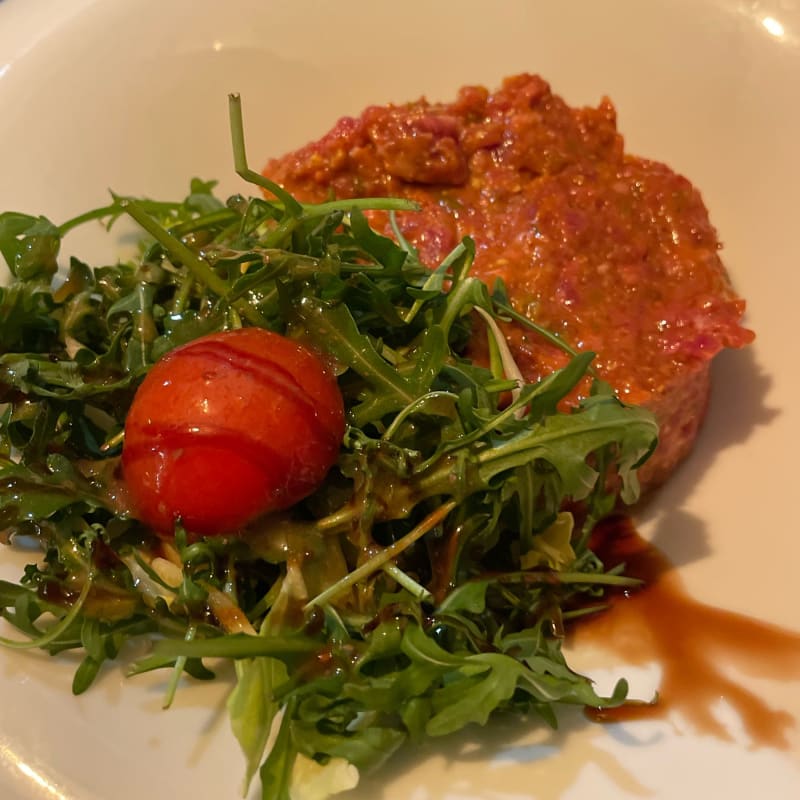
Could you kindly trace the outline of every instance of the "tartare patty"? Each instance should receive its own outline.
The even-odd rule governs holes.
[[[358,117],[344,117],[319,140],[267,164],[264,173],[301,199],[312,202],[334,197],[398,196],[416,200],[422,211],[397,214],[399,227],[425,263],[434,268],[465,235],[473,238],[477,249],[473,272],[491,287],[501,278],[515,309],[555,333],[575,349],[596,351],[595,367],[625,401],[652,408],[660,424],[660,443],[639,477],[646,488],[662,483],[691,449],[705,413],[710,386],[709,361],[724,348],[740,348],[754,337],[740,322],[746,305],[733,289],[719,253],[720,244],[699,191],[689,181],[662,163],[626,154],[612,102],[605,97],[597,107],[572,108],[539,76],[525,74],[507,78],[495,93],[478,86],[462,87],[453,103],[414,102],[368,108]],[[567,363],[565,353],[523,326],[511,324],[505,327],[511,349],[526,379],[534,381]],[[370,222],[391,236],[388,217],[373,211]],[[481,358],[483,338],[475,337],[472,355]]]

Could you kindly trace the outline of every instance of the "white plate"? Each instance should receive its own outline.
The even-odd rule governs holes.
[[[322,133],[342,114],[358,112],[366,104],[417,98],[446,99],[464,82],[496,86],[502,76],[521,71],[540,72],[573,104],[596,103],[604,93],[614,98],[630,151],[668,162],[700,186],[725,245],[724,256],[738,289],[749,301],[748,323],[759,333],[753,348],[719,358],[712,408],[696,452],[648,511],[644,525],[678,566],[691,593],[702,601],[796,629],[800,543],[795,520],[800,413],[795,327],[800,286],[797,188],[800,184],[800,5],[792,0],[653,0],[473,2],[369,2],[161,0],[0,0],[0,208],[42,213],[57,221],[106,201],[106,187],[132,194],[179,197],[193,175],[221,178],[224,192],[241,187],[231,177],[226,110],[227,91],[243,93],[250,158],[255,166]],[[186,688],[171,712],[160,711],[161,686],[156,680],[125,681],[118,670],[107,671],[97,687],[77,700],[69,694],[72,663],[0,651],[0,796],[8,800],[116,800],[237,797],[242,764],[224,718],[223,689]],[[355,800],[460,800],[528,798],[787,798],[800,796],[800,743],[795,729],[789,751],[753,747],[730,714],[731,741],[699,736],[681,720],[600,728],[567,715],[563,730],[552,738],[504,725],[404,756],[352,795]],[[800,720],[800,681],[778,682],[756,674],[745,683]],[[76,236],[71,248],[100,252],[94,230]],[[1,550],[0,575],[17,578],[20,563]],[[649,692],[658,676],[634,670],[639,690]]]

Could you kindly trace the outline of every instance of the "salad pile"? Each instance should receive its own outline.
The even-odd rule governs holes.
[[[609,698],[597,695],[589,679],[570,670],[560,648],[569,619],[601,609],[606,587],[633,585],[618,569],[607,571],[589,546],[595,522],[638,497],[636,470],[656,446],[657,426],[648,411],[623,404],[591,371],[592,354],[571,351],[568,365],[536,384],[524,384],[502,336],[502,322],[511,317],[554,342],[559,338],[514,314],[501,284],[490,289],[469,274],[475,247],[466,239],[438,266],[423,265],[399,232],[393,241],[370,229],[364,209],[409,210],[407,201],[382,199],[303,204],[247,167],[238,97],[230,98],[236,170],[270,197],[216,199],[212,184],[193,179],[187,199],[173,203],[113,196],[111,204],[60,225],[22,213],[0,213],[0,248],[12,277],[0,294],[0,537],[5,544],[38,541],[43,557],[27,567],[18,585],[0,580],[0,615],[20,634],[1,638],[6,647],[82,652],[72,691],[82,693],[131,638],[152,642],[148,655],[126,666],[131,675],[162,668],[168,705],[183,675],[209,680],[219,659],[234,660],[236,679],[228,704],[232,728],[245,756],[245,787],[259,773],[264,799],[289,800],[321,780],[327,795],[355,786],[360,771],[375,769],[405,743],[445,735],[503,711],[537,716],[554,727],[559,703],[598,707],[625,703],[627,686],[621,680]],[[206,530],[178,505],[168,529],[133,501],[125,452],[128,414],[146,375],[196,343],[258,328],[311,352],[335,382],[343,411],[341,440],[315,481],[294,504],[269,503],[241,515],[247,494],[213,493],[217,481],[236,474],[219,461],[206,460],[207,485],[188,494],[207,496],[221,523]],[[144,229],[139,255],[131,261],[92,267],[73,257],[62,271],[57,261],[64,236],[79,223],[111,224],[126,215]],[[227,458],[252,449],[247,431],[292,430],[292,411],[273,421],[247,416],[225,443]],[[464,357],[465,345],[476,335],[489,340],[490,363],[481,366]],[[592,389],[576,408],[561,402],[588,379]],[[180,383],[185,406],[203,381]],[[310,435],[301,433],[289,450],[305,448]],[[302,403],[332,403],[311,391]]]

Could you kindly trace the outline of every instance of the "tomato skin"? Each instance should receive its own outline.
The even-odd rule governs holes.
[[[337,458],[345,426],[343,402],[336,381],[313,352],[297,342],[260,328],[246,328],[204,336],[172,351],[154,365],[136,393],[126,421],[121,466],[137,517],[163,535],[172,535],[177,518],[192,535],[207,536],[234,533],[260,515],[291,506],[315,490]]]

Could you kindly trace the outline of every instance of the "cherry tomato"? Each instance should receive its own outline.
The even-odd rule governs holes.
[[[336,460],[344,430],[343,401],[336,382],[317,355],[299,343],[260,328],[248,328],[204,336],[167,354],[152,367],[136,394],[126,421],[122,461],[123,472],[137,517],[163,535],[171,535],[178,518],[189,533],[202,536],[234,533],[260,515],[289,507],[316,490]]]

